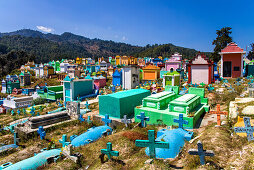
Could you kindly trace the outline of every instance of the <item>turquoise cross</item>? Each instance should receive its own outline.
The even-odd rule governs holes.
[[[107,155],[109,160],[110,160],[112,156],[119,156],[119,152],[117,151],[113,151],[112,148],[112,143],[108,142],[107,145],[107,149],[101,149],[101,153]]]
[[[138,147],[148,147],[149,149],[149,154],[150,158],[155,158],[156,156],[156,148],[164,148],[168,149],[169,148],[169,144],[168,142],[156,141],[155,140],[155,134],[154,130],[148,130],[148,140],[137,140],[135,141],[135,145]]]

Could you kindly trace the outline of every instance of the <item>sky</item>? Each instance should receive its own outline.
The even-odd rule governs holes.
[[[28,29],[38,30],[45,33],[61,34],[65,32],[69,32],[91,38],[97,38],[105,40],[112,40],[118,42],[122,42],[134,45],[144,46],[148,44],[162,44],[171,43],[175,45],[194,49],[205,52],[213,51],[212,41],[216,38],[216,30],[226,26],[232,27],[232,33],[233,41],[246,50],[250,50],[249,44],[253,43],[254,37],[254,12],[252,12],[254,5],[254,1],[237,0],[146,0],[0,0],[0,32],[10,32],[25,28]]]

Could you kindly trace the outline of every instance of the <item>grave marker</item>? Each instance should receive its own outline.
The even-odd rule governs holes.
[[[183,114],[179,114],[179,119],[174,119],[174,122],[179,124],[178,127],[179,128],[184,129],[183,127],[183,123],[184,124],[188,125],[188,121],[187,120],[183,120]]]
[[[13,109],[11,112],[12,117],[13,116],[14,116],[15,113]]]
[[[70,142],[67,142],[67,135],[65,134],[61,137],[63,138],[58,141],[62,144],[62,147],[64,147],[70,144]]]
[[[220,82],[218,78],[215,82],[215,84],[220,84]]]
[[[44,129],[43,130],[43,126],[39,126],[38,130],[37,131],[37,132],[40,136],[41,140],[45,139],[46,133]]]
[[[86,109],[85,108],[86,112],[90,112],[92,110],[89,109],[89,105],[90,105],[86,99],[86,105],[85,103]]]
[[[113,157],[111,156],[117,156],[118,157],[119,156],[119,152],[117,151],[113,151],[112,148],[112,143],[108,142],[107,145],[107,149],[101,149],[101,153],[107,155],[109,160]]]
[[[164,148],[168,149],[169,148],[169,144],[168,142],[156,141],[155,142],[155,137],[154,130],[148,130],[148,140],[137,140],[135,141],[135,145],[138,147],[149,147],[149,154],[150,158],[155,158],[156,156],[156,148]]]
[[[205,86],[205,83],[203,82],[199,84],[203,87]]]
[[[214,152],[210,150],[203,150],[203,145],[200,140],[199,142],[198,140],[197,147],[198,145],[198,149],[191,149],[187,152],[191,155],[197,155],[199,156],[201,165],[204,165],[205,163],[205,156],[210,156],[210,157],[214,156]]]
[[[106,113],[105,118],[102,118],[102,120],[105,124],[105,125],[109,126],[109,125],[112,121],[113,120],[109,119],[109,115],[107,114]]]
[[[216,114],[217,116],[217,125],[220,126],[221,126],[221,118],[220,120],[222,114],[223,115],[229,115],[227,114],[229,113],[220,111],[220,104],[217,104],[217,110],[215,111],[210,111],[211,114]]]
[[[91,123],[92,122],[90,116],[88,116],[87,121],[86,119],[87,123]]]
[[[145,112],[141,112],[140,115],[137,115],[137,119],[140,119],[141,121],[141,127],[146,127],[146,121],[149,121],[149,117],[145,117]]]
[[[80,122],[84,122],[84,119],[82,114],[80,114],[78,120],[79,118]]]
[[[19,116],[21,112],[21,111],[18,109],[17,112]]]
[[[249,141],[254,140],[253,136],[254,128],[252,125],[251,127],[250,118],[251,117],[244,117],[243,120],[244,118],[244,123],[245,127],[234,127],[234,131],[237,133],[246,133],[247,135],[248,142]]]
[[[126,127],[128,127],[128,124],[132,123],[131,119],[127,119],[127,114],[126,116],[125,114],[123,119],[121,119],[121,122],[125,124]]]

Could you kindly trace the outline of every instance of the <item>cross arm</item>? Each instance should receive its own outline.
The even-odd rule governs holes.
[[[156,142],[155,145],[156,148],[164,148],[169,149],[169,143],[167,142]]]
[[[149,145],[149,140],[136,140],[135,143],[136,146],[139,147],[148,147]]]
[[[204,152],[205,156],[209,156],[213,157],[214,156],[214,152],[210,150],[205,150]]]
[[[189,149],[188,153],[191,155],[198,155],[199,153],[197,149]]]

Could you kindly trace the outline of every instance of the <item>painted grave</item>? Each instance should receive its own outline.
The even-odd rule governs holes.
[[[163,97],[168,98],[167,100],[160,100],[160,105],[165,106],[158,109],[158,102],[157,105],[154,104],[146,106],[148,105],[144,104],[143,106],[139,106],[135,108],[135,118],[135,122],[140,122],[140,120],[136,118],[137,115],[140,115],[141,112],[145,112],[145,115],[149,117],[151,119],[146,123],[149,124],[159,124],[163,122],[165,124],[169,126],[178,126],[178,124],[173,120],[179,118],[179,114],[183,114],[183,119],[189,122],[188,125],[184,124],[183,127],[192,129],[195,125],[203,113],[208,111],[209,109],[207,98],[204,98],[204,94],[205,92],[203,88],[196,88],[190,87],[189,90],[189,94],[186,94],[180,97],[173,92],[169,93],[170,94],[161,95],[162,99]],[[145,102],[148,98],[148,102],[152,97],[154,101],[158,100],[158,96],[154,96],[156,97],[154,99],[152,95],[148,97],[143,99]],[[158,95],[160,94],[159,92]],[[162,102],[164,101],[165,103]]]

